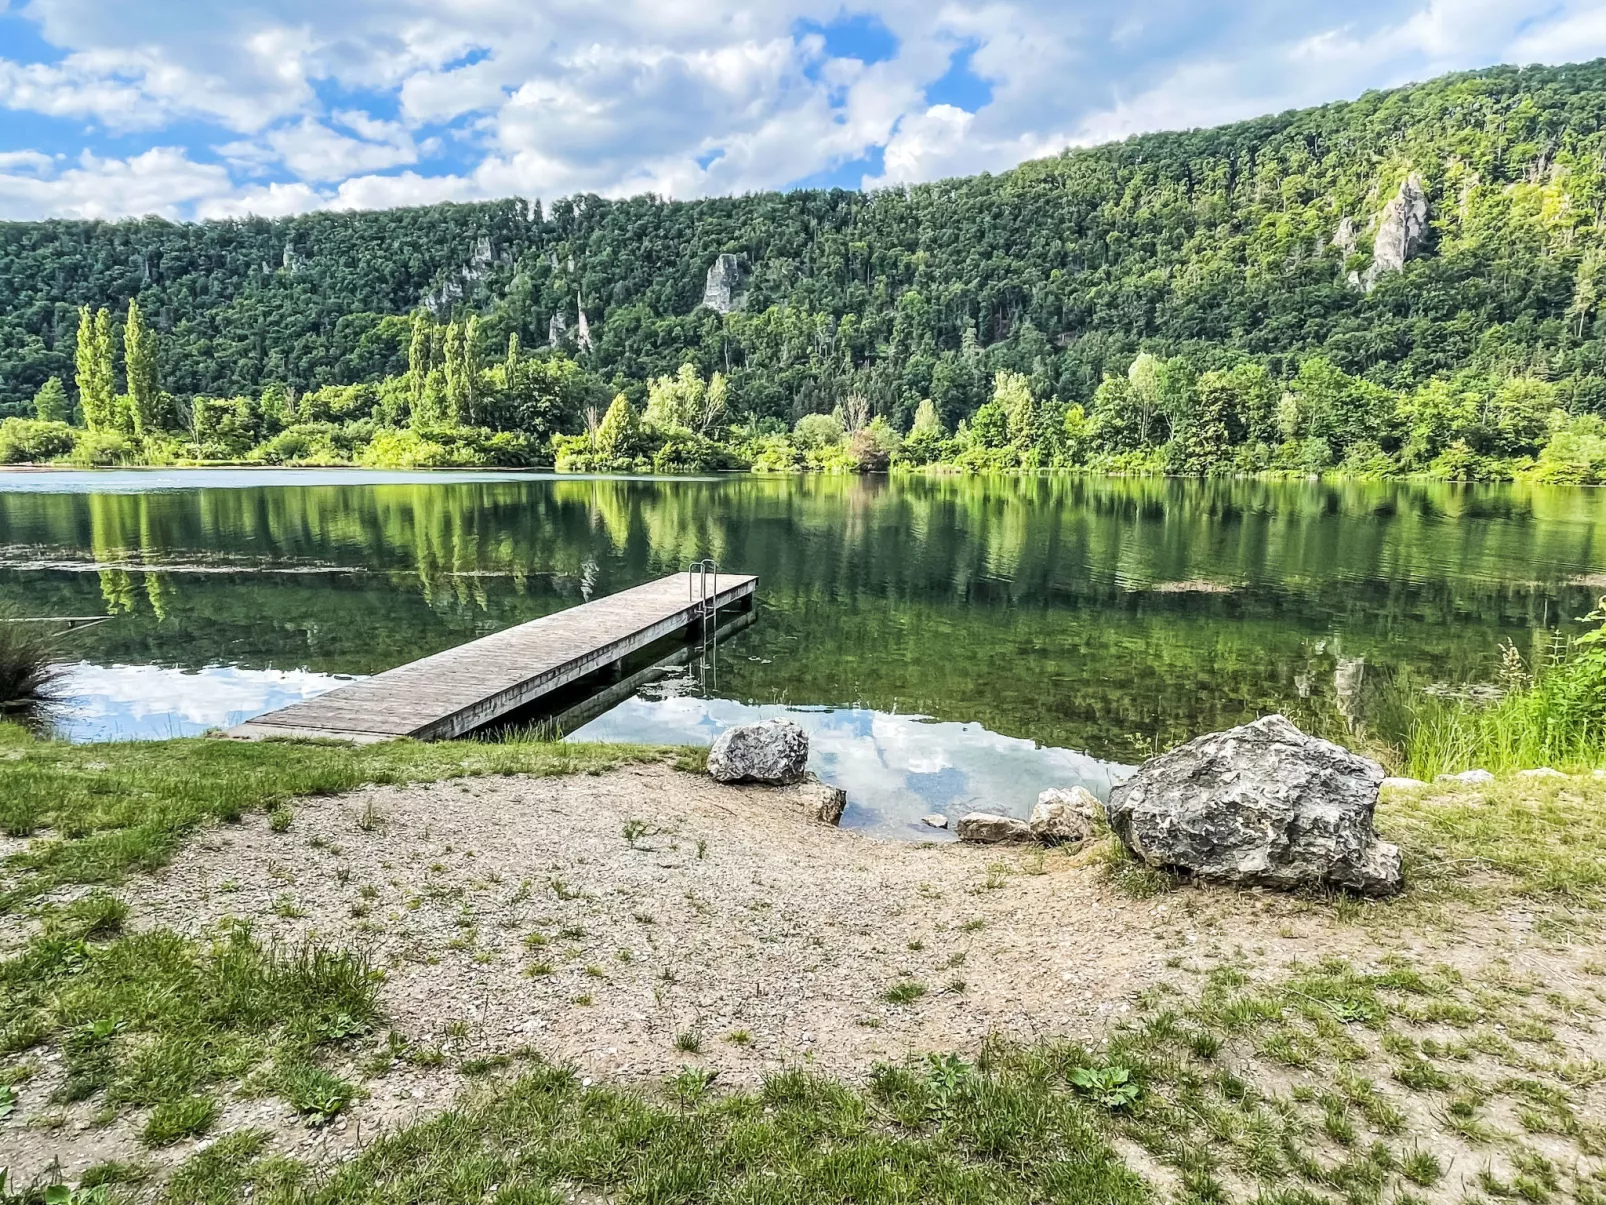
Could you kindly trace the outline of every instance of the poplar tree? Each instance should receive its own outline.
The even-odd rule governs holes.
[[[81,306],[75,360],[75,377],[86,425],[92,431],[116,429],[116,406],[113,391],[110,315],[104,307],[95,313],[88,305]]]
[[[464,425],[468,404],[469,387],[466,378],[467,368],[463,327],[454,320],[446,328],[444,344],[444,360],[447,418],[458,425]]]
[[[431,369],[432,329],[433,324],[421,310],[414,313],[409,347],[408,394],[411,411],[417,421],[422,416],[429,373]]]
[[[146,325],[136,300],[130,299],[127,319],[123,333],[125,371],[129,404],[129,416],[134,434],[141,435],[160,429],[159,396],[155,358],[155,336]]]

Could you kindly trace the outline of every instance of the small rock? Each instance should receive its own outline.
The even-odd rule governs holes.
[[[946,829],[949,823],[948,818],[945,814],[937,814],[933,813],[922,817],[922,822],[927,826],[938,829]]]
[[[1494,775],[1485,769],[1472,769],[1457,773],[1442,773],[1436,776],[1435,781],[1448,782],[1475,783],[1486,783],[1494,780]]]
[[[1517,776],[1527,778],[1567,778],[1566,774],[1549,767],[1541,767],[1519,771]]]
[[[970,812],[957,821],[956,830],[959,840],[974,843],[1025,843],[1035,840],[1032,828],[1028,823],[1017,818],[981,812]]]
[[[838,825],[845,808],[847,797],[843,789],[820,782],[806,782],[798,786],[797,793],[807,818],[833,826]]]
[[[1415,778],[1391,776],[1383,779],[1380,786],[1385,789],[1408,790],[1413,790],[1425,788],[1428,784]]]
[[[1096,820],[1102,810],[1097,798],[1080,785],[1067,789],[1052,789],[1042,792],[1031,814],[1029,825],[1036,839],[1046,844],[1081,843],[1092,835]]]
[[[708,771],[715,780],[727,783],[753,781],[774,785],[789,785],[803,781],[808,752],[808,737],[798,725],[787,720],[778,719],[728,728],[714,742],[708,757]]]

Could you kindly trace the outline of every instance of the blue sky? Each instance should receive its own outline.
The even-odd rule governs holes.
[[[1246,0],[1187,3],[1180,0],[903,0],[855,5],[687,0],[487,0],[451,5],[419,0],[255,0],[231,3],[196,0],[0,0],[0,217],[161,215],[187,218],[521,195],[548,199],[581,191],[695,196],[803,186],[876,187],[1007,168],[1024,159],[1152,129],[1210,125],[1491,63],[1576,61],[1606,54],[1606,4],[1599,0]]]

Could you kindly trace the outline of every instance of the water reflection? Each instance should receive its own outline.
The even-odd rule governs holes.
[[[662,699],[631,699],[574,732],[570,739],[708,745],[728,726],[784,717],[804,728],[810,738],[809,767],[824,781],[842,787],[849,796],[842,826],[872,831],[879,835],[921,839],[951,839],[951,833],[923,825],[921,816],[939,812],[953,818],[976,809],[1027,817],[1039,793],[1048,787],[1082,785],[1103,799],[1131,768],[1072,751],[993,733],[977,724],[934,721],[920,716],[890,714],[863,708],[791,708],[681,695]]]
[[[70,740],[157,739],[198,735],[212,728],[230,727],[252,717],[332,690],[350,677],[304,671],[251,670],[225,666],[207,666],[188,671],[151,665],[101,665],[82,661],[69,665],[59,688],[65,701],[49,715],[56,733]]]
[[[1199,733],[1279,709],[1310,731],[1392,733],[1398,724],[1382,709],[1397,683],[1479,680],[1493,674],[1500,640],[1542,659],[1553,628],[1589,611],[1606,567],[1606,491],[1467,487],[1444,484],[1117,480],[1071,477],[898,479],[558,479],[546,474],[163,470],[150,472],[0,474],[0,598],[35,614],[115,614],[117,620],[72,638],[70,656],[96,665],[371,675],[474,637],[669,573],[702,555],[760,576],[760,621],[735,640],[715,694],[747,703],[921,715],[1125,763]]]

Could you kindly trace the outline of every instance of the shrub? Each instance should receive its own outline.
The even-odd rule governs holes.
[[[40,463],[69,455],[74,449],[79,433],[64,422],[9,418],[0,422],[0,463]]]
[[[1578,417],[1555,429],[1527,476],[1531,481],[1553,484],[1599,484],[1606,480],[1606,422],[1596,415]]]
[[[361,464],[373,467],[398,468],[474,467],[518,467],[536,463],[535,450],[526,436],[508,432],[493,432],[484,428],[440,426],[378,431],[360,456]]]
[[[841,444],[845,436],[844,428],[840,420],[831,414],[809,414],[798,420],[794,428],[793,443],[805,452],[809,452]]]
[[[40,624],[11,622],[16,616],[0,610],[0,713],[34,708],[53,701],[61,670],[54,664],[55,652],[52,634]]]
[[[134,450],[126,436],[118,432],[102,431],[85,431],[79,433],[69,458],[72,463],[86,466],[99,467],[128,463],[133,457]]]

